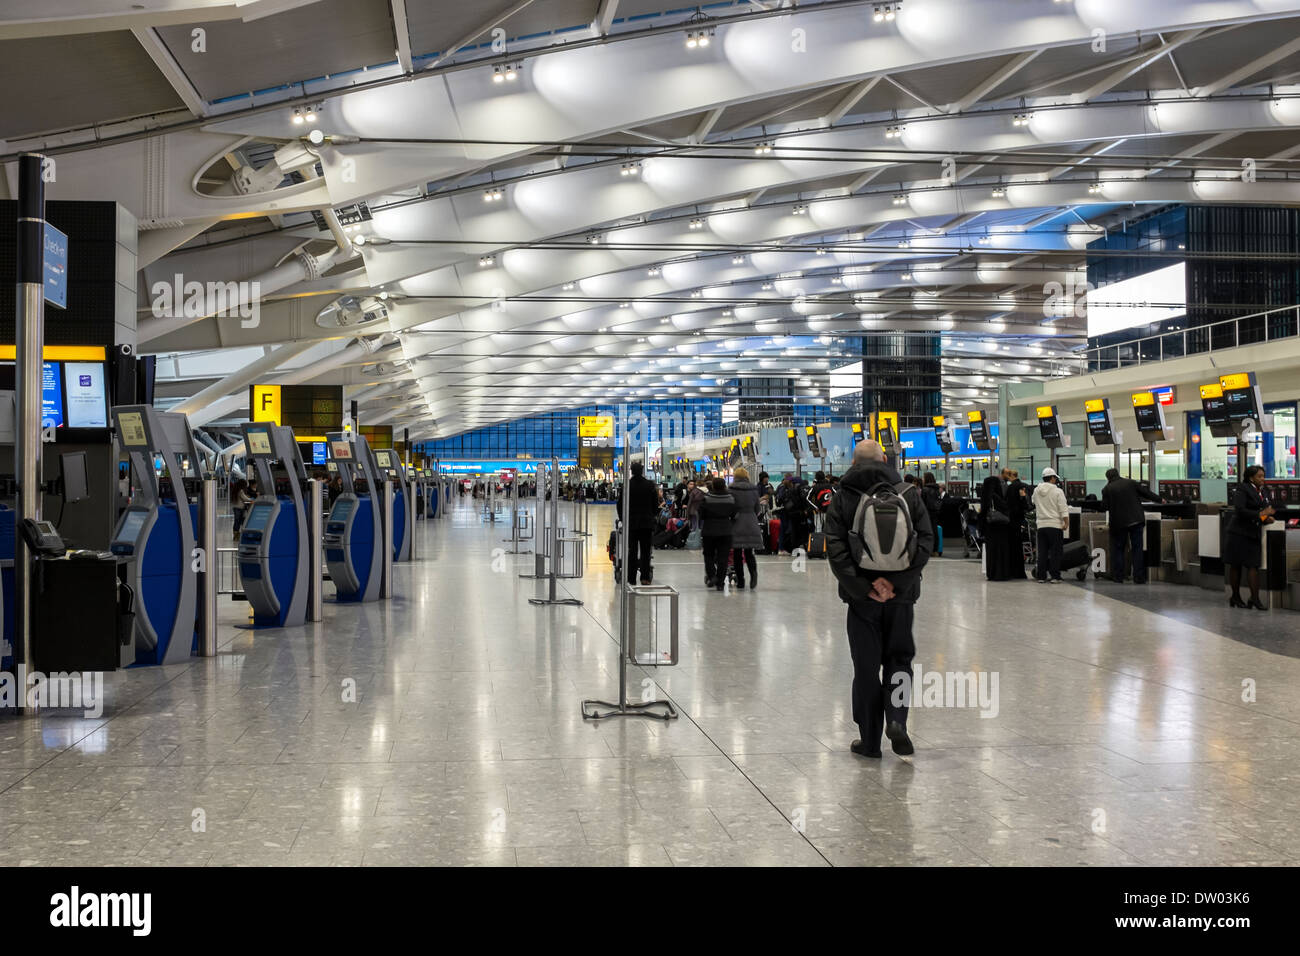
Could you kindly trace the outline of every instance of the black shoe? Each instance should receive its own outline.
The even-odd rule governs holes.
[[[880,750],[870,751],[863,745],[861,740],[854,740],[850,746],[851,752],[862,757],[877,759],[881,758],[882,754]]]
[[[735,582],[735,587],[737,590],[741,590],[745,589],[745,582],[740,580]]]
[[[886,738],[890,739],[892,748],[895,754],[902,756],[914,755],[914,747],[907,734],[904,726],[896,721],[892,721],[887,724],[885,731]]]
[[[1228,600],[1229,607],[1238,608],[1246,608],[1247,606],[1246,602],[1236,595],[1231,595]]]
[[[705,584],[706,588],[714,586],[714,581],[712,577],[706,576],[705,579]]]
[[[1269,609],[1257,599],[1252,597],[1250,601],[1246,603],[1246,607],[1262,611],[1268,610]]]
[[[1125,583],[1125,579],[1120,576],[1112,576],[1112,580],[1114,583],[1121,584]]]
[[[725,588],[724,584],[718,584],[715,589],[719,592],[724,592]]]

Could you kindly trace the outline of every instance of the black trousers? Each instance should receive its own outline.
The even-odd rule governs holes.
[[[1038,562],[1035,577],[1040,580],[1053,579],[1060,581],[1064,534],[1060,527],[1039,527],[1037,531],[1037,540]]]
[[[642,583],[649,583],[652,578],[652,547],[653,529],[638,529],[630,531],[628,541],[628,558],[631,569],[639,574]],[[629,583],[634,579],[629,575]]]
[[[757,579],[757,565],[754,550],[749,548],[734,548],[732,552],[732,562],[735,570],[737,587],[745,587],[745,577],[744,573],[746,566],[749,571],[750,581],[756,585]]]
[[[852,688],[853,719],[858,725],[862,745],[871,751],[878,751],[886,720],[895,721],[905,726],[911,697],[912,663],[915,653],[913,634],[914,604],[905,602],[885,603],[869,601],[860,605],[850,605],[847,614],[847,629],[854,669]]]
[[[1125,576],[1125,545],[1127,544],[1131,552],[1133,580],[1137,583],[1145,583],[1147,578],[1143,545],[1144,524],[1137,524],[1125,529],[1110,529],[1110,535],[1112,558],[1112,574],[1115,580],[1123,580]]]
[[[706,578],[713,582],[714,586],[719,590],[723,590],[723,581],[727,572],[728,553],[731,549],[732,536],[728,535],[722,536],[714,536],[704,535],[702,539],[702,546],[705,568]]]

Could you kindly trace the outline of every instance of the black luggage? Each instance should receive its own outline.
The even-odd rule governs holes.
[[[1061,567],[1063,571],[1076,569],[1081,567],[1086,569],[1091,561],[1092,557],[1085,543],[1081,540],[1067,542],[1063,547],[1061,561]]]

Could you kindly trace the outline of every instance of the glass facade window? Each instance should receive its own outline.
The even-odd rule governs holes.
[[[416,453],[435,458],[514,458],[522,455],[533,458],[576,458],[578,449],[577,422],[579,416],[613,416],[617,422],[621,412],[630,427],[643,420],[645,426],[639,437],[647,441],[660,441],[703,432],[716,432],[721,426],[723,399],[719,397],[635,402],[620,405],[594,405],[556,411],[473,430],[451,437],[417,445]],[[616,447],[622,448],[621,436],[616,436]]]

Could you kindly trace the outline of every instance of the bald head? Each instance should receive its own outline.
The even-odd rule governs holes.
[[[856,447],[853,457],[853,464],[861,465],[884,462],[886,458],[885,452],[881,444],[873,439],[866,439]]]

